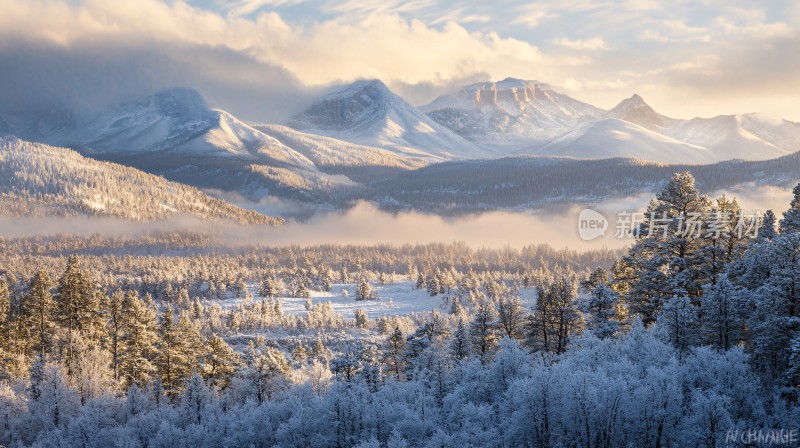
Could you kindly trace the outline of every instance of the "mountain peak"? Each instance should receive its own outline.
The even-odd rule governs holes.
[[[202,95],[194,89],[181,87],[173,87],[156,93],[145,99],[137,104],[139,106],[149,106],[157,108],[159,112],[167,116],[198,117],[207,115],[210,110],[208,103]],[[130,106],[123,106],[127,108]]]
[[[640,95],[634,93],[632,96],[622,101],[607,113],[609,118],[616,118],[637,124],[651,130],[657,130],[665,124],[666,118],[657,113],[652,107],[648,105]]]

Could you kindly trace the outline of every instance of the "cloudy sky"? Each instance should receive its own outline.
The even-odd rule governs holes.
[[[426,0],[194,0],[190,1],[0,0],[0,108],[77,104],[91,110],[119,100],[177,85],[197,88],[214,103],[252,121],[279,121],[304,105],[326,85],[362,78],[379,78],[413,103],[421,104],[457,86],[471,82],[512,77],[541,80],[578,99],[608,108],[634,93],[640,93],[657,111],[680,118],[758,111],[800,121],[800,6],[793,1],[700,0],[565,0],[523,1],[514,0],[437,2]]]

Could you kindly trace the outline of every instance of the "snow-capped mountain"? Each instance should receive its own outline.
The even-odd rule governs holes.
[[[138,221],[161,220],[179,216],[190,216],[201,219],[232,220],[242,223],[276,225],[283,221],[253,211],[241,209],[221,200],[210,197],[195,188],[180,184],[128,167],[112,163],[98,161],[82,156],[73,150],[25,141],[12,136],[0,136],[0,214],[8,216],[36,216],[47,215],[70,216],[80,215],[113,217]]]
[[[303,112],[291,119],[288,124],[292,128],[308,133],[322,135],[368,146],[383,148],[405,157],[422,157],[432,160],[487,157],[491,154],[439,124],[392,92],[380,80],[363,80],[336,89],[319,99]]]
[[[614,118],[607,118],[588,123],[566,133],[531,152],[532,154],[543,155],[567,156],[586,159],[599,159],[621,157],[634,158],[676,164],[684,163],[699,164],[712,163],[716,161],[715,155],[707,148],[682,142],[650,130],[631,122]]]
[[[661,132],[666,127],[674,125],[676,120],[669,118],[658,113],[650,106],[637,93],[629,98],[622,101],[605,115],[608,118],[615,118],[636,124],[652,131]]]
[[[499,82],[480,83],[467,86],[454,93],[440,97],[422,108],[432,119],[478,145],[495,150],[496,156],[519,154],[564,155],[587,158],[620,157],[637,157],[664,163],[707,163],[731,159],[764,160],[783,156],[800,150],[800,124],[759,114],[729,115],[688,120],[674,119],[658,113],[636,93],[610,110],[603,110],[557,92],[544,83],[509,78]]]
[[[422,108],[435,121],[479,145],[493,148],[499,154],[538,143],[543,143],[588,121],[602,117],[605,111],[555,91],[546,83],[508,78],[498,82],[485,82],[467,86],[454,93],[440,97]]]

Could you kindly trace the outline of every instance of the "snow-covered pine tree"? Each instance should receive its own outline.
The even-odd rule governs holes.
[[[157,324],[154,314],[154,310],[148,307],[147,303],[134,292],[129,290],[125,294],[121,309],[121,321],[120,326],[121,330],[118,360],[119,364],[118,375],[126,388],[135,385],[142,387],[150,381],[155,368],[152,362],[155,358],[155,348],[158,338],[156,331]]]
[[[637,240],[623,261],[631,270],[622,289],[626,290],[631,311],[641,316],[646,325],[654,322],[663,301],[673,296],[676,290],[685,290],[690,297],[698,297],[706,280],[702,268],[705,259],[700,250],[704,243],[702,226],[708,222],[710,199],[699,192],[695,186],[695,180],[689,171],[674,174],[666,186],[649,205],[645,215],[645,221],[637,231]],[[698,232],[697,223],[701,226]]]
[[[761,241],[769,241],[773,239],[777,234],[776,226],[777,222],[777,218],[772,210],[767,210],[763,216],[761,224],[758,229],[758,239]]]
[[[595,286],[590,292],[587,298],[579,303],[579,307],[585,316],[586,328],[591,331],[596,336],[603,339],[616,335],[624,328],[627,322],[627,310],[621,302],[619,294],[606,285],[601,283]]]
[[[399,327],[396,326],[394,330],[387,339],[384,350],[383,357],[384,364],[387,370],[396,380],[400,380],[405,371],[406,363],[406,339]]]
[[[470,353],[470,347],[469,336],[466,327],[462,318],[459,318],[456,330],[453,334],[452,340],[450,344],[450,354],[457,360],[461,360],[467,358]]]
[[[234,374],[241,363],[241,358],[222,338],[215,334],[208,338],[205,345],[206,349],[204,354],[201,357],[203,377],[211,384],[222,389],[228,386]]]
[[[780,230],[781,234],[795,233],[800,232],[800,183],[793,188],[793,198],[790,204],[790,208],[783,213],[783,218],[780,222]]]
[[[702,343],[714,346],[722,350],[729,350],[735,345],[745,340],[746,320],[748,311],[745,302],[742,297],[742,291],[731,282],[726,274],[720,275],[716,284],[705,286],[700,308],[701,324],[699,328],[703,334]]]
[[[38,355],[39,362],[44,362],[46,354],[50,351],[55,325],[53,319],[54,305],[50,289],[51,284],[49,274],[45,271],[40,271],[35,274],[29,285],[27,293],[23,298],[20,308],[20,319],[24,333],[20,337],[27,343],[29,355]]]
[[[482,301],[478,306],[474,318],[469,327],[469,333],[470,341],[474,351],[484,364],[489,362],[493,355],[499,339],[495,322],[495,313],[493,308],[488,301]]]
[[[369,325],[369,319],[367,313],[363,309],[359,308],[355,310],[355,327],[363,329],[367,329]]]
[[[365,277],[362,277],[356,290],[356,294],[355,299],[357,301],[370,300],[374,300],[376,297],[374,290]]]

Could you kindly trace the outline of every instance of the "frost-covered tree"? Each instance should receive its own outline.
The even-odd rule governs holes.
[[[50,277],[46,271],[40,271],[32,278],[27,294],[23,297],[20,309],[20,320],[23,333],[20,337],[28,343],[30,353],[38,355],[40,363],[44,361],[45,355],[50,350],[55,326],[53,319],[54,305],[50,289]]]
[[[357,287],[356,291],[355,300],[358,301],[369,300],[373,300],[377,298],[374,290],[367,280],[362,277]]]
[[[681,353],[687,352],[691,347],[697,343],[699,321],[697,308],[692,302],[685,292],[679,292],[665,302],[657,320],[658,325],[666,331],[669,342]]]
[[[241,357],[222,338],[215,334],[208,338],[205,345],[205,352],[200,356],[202,373],[204,378],[211,384],[222,389],[227,387],[236,371],[241,363]]]
[[[468,332],[473,351],[480,358],[482,362],[486,363],[490,361],[494,353],[495,348],[499,340],[496,323],[495,311],[489,302],[484,301],[479,304],[472,322],[470,323]]]
[[[780,230],[781,234],[787,234],[800,232],[800,182],[798,185],[793,188],[793,197],[788,210],[783,213],[783,218],[780,222]]]
[[[520,339],[524,337],[525,329],[525,325],[527,321],[527,313],[525,310],[524,304],[519,297],[515,296],[510,298],[502,298],[498,301],[497,310],[497,328],[506,336],[515,339]]]
[[[57,284],[55,296],[57,323],[66,329],[69,334],[79,333],[82,337],[97,341],[102,333],[102,323],[100,316],[99,290],[89,276],[81,267],[78,257],[73,255],[69,257],[65,271],[59,279]]]
[[[579,309],[584,313],[586,329],[590,330],[599,338],[604,339],[615,335],[625,328],[627,321],[627,310],[620,300],[620,295],[605,284],[601,283],[594,287],[585,299],[579,302]]]
[[[769,241],[773,239],[777,234],[776,226],[777,222],[777,218],[772,210],[767,210],[763,216],[761,224],[758,229],[758,236],[759,240],[763,241],[765,240]]]
[[[704,246],[703,227],[708,220],[710,200],[695,188],[695,180],[689,172],[681,172],[674,175],[665,187],[650,204],[645,214],[645,222],[638,228],[636,242],[624,260],[632,271],[626,280],[627,300],[630,305],[631,311],[641,316],[645,323],[652,323],[658,314],[661,303],[674,295],[676,290],[685,290],[691,298],[698,296],[705,281],[702,265],[707,260],[700,250]]]
[[[527,344],[534,350],[540,350],[553,353],[563,353],[566,349],[569,341],[570,335],[580,330],[581,324],[581,316],[575,303],[576,291],[574,283],[563,275],[547,287],[541,286],[537,287],[537,300],[528,324]]]
[[[355,310],[355,327],[363,329],[367,329],[369,325],[369,319],[366,312],[363,309],[359,308]]]
[[[450,352],[453,358],[460,360],[467,358],[470,353],[470,345],[469,336],[465,325],[463,319],[459,318],[457,326],[450,344]]]
[[[704,292],[701,302],[700,310],[701,322],[700,329],[704,334],[702,342],[716,347],[723,350],[730,350],[734,345],[745,341],[748,310],[742,296],[742,291],[738,288],[723,273],[714,285],[708,285],[704,288]]]
[[[157,324],[153,309],[149,308],[146,303],[133,291],[126,291],[121,308],[120,334],[118,359],[119,365],[117,374],[127,388],[133,385],[142,386],[149,382],[155,370],[153,362],[155,358],[155,349],[158,338],[156,331]]]
[[[405,372],[407,362],[406,357],[406,339],[399,327],[395,327],[393,331],[387,338],[384,350],[383,359],[387,372],[393,376],[397,380],[401,380]]]

